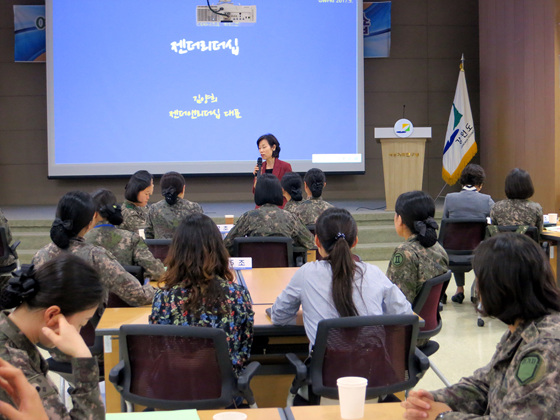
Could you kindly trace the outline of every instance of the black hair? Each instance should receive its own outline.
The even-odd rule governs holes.
[[[126,200],[134,203],[138,202],[138,194],[142,191],[151,186],[153,181],[153,177],[148,171],[144,170],[140,170],[133,174],[129,180],[125,187],[125,196]]]
[[[56,212],[56,217],[50,229],[50,236],[52,240],[60,249],[67,249],[70,243],[70,239],[77,236],[79,232],[91,222],[95,213],[95,206],[92,197],[87,193],[80,191],[72,191],[65,194],[59,201]]]
[[[472,265],[476,276],[476,282],[484,312],[490,316],[495,317],[509,325],[514,325],[517,320],[529,321],[537,319],[554,311],[560,311],[560,292],[548,260],[544,252],[535,241],[525,235],[514,233],[504,233],[490,238],[482,242],[475,251]]]
[[[281,184],[282,188],[288,193],[293,201],[301,201],[303,197],[302,190],[303,183],[301,176],[297,173],[293,172],[288,172],[282,177]]]
[[[528,172],[522,169],[518,168],[513,168],[509,173],[506,178],[505,183],[505,192],[508,199],[527,199],[531,197],[534,193],[534,189],[533,185],[532,180]]]
[[[21,270],[17,271],[2,292],[0,296],[0,308],[5,309],[13,308],[25,303],[31,309],[44,309],[55,305],[59,307],[63,315],[68,316],[101,305],[103,298],[103,287],[96,270],[85,261],[78,257],[68,253],[63,253],[35,269],[33,265],[24,265]]]
[[[101,217],[109,222],[110,224],[118,226],[123,223],[123,218],[121,210],[121,206],[117,202],[115,195],[110,191],[106,189],[100,189],[91,194],[96,207],[96,210]]]
[[[484,182],[486,175],[484,170],[481,166],[476,164],[470,163],[463,170],[460,177],[460,184],[463,186],[481,186]]]
[[[322,170],[316,168],[312,168],[305,174],[304,180],[307,186],[311,192],[313,197],[317,198],[321,197],[326,179],[325,175]]]
[[[160,183],[162,194],[166,201],[170,205],[174,205],[178,200],[178,196],[182,193],[185,186],[185,181],[184,177],[180,174],[176,172],[166,172],[162,177]]]
[[[421,191],[411,191],[401,194],[397,199],[395,205],[395,211],[397,215],[401,217],[403,222],[412,233],[416,235],[421,245],[427,248],[433,246],[437,241],[437,236],[436,231],[438,228],[436,221],[434,220],[435,210],[435,204],[433,199],[427,194]]]
[[[316,234],[322,246],[328,254],[327,261],[330,263],[332,271],[332,285],[331,292],[334,305],[336,309],[341,317],[353,316],[357,316],[358,312],[352,298],[354,279],[356,272],[361,276],[363,275],[360,268],[355,263],[352,256],[351,249],[355,242],[357,237],[357,226],[355,221],[351,215],[347,210],[339,208],[329,208],[322,213],[317,220],[316,225]]]
[[[276,145],[276,149],[272,152],[272,157],[277,158],[279,158],[280,150],[281,150],[279,141],[277,139],[274,135],[269,133],[270,134],[265,134],[259,137],[257,141],[257,146],[259,146],[259,144],[262,140],[266,140],[271,148]]]
[[[282,206],[283,200],[282,188],[277,177],[271,174],[258,175],[255,188],[254,201],[257,206],[261,206],[265,204],[273,204],[278,206]]]

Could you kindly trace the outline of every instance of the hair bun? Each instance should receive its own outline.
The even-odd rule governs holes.
[[[54,227],[63,227],[65,230],[70,231],[72,230],[73,226],[73,221],[71,220],[66,220],[64,221],[59,218],[55,218],[52,225]]]
[[[35,296],[38,290],[38,283],[35,279],[35,270],[33,265],[24,265],[21,269],[13,273],[11,278],[2,293],[0,301],[0,307],[7,309],[19,306],[24,301]]]

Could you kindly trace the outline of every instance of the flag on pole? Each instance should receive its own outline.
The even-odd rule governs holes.
[[[473,121],[468,94],[462,58],[457,86],[448,123],[443,154],[443,162],[442,177],[447,184],[452,185],[456,183],[459,178],[461,173],[464,168],[477,152],[477,145],[475,141],[475,134]]]

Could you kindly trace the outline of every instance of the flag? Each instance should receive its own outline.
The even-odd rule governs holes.
[[[477,152],[477,145],[475,141],[475,132],[468,94],[464,69],[461,63],[457,86],[448,123],[443,154],[443,162],[442,177],[447,184],[452,185],[456,183],[459,178],[461,173],[464,168]]]

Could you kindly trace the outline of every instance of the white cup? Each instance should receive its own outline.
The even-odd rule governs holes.
[[[239,412],[235,412],[231,411],[233,412],[224,412],[218,413],[213,416],[213,420],[245,420],[247,419],[247,415],[243,413]]]
[[[364,409],[366,389],[368,382],[366,378],[358,377],[342,377],[337,379],[338,392],[339,396],[340,410],[342,419],[359,419],[364,417]]]
[[[549,219],[549,223],[556,224],[558,223],[558,214],[556,213],[549,213],[548,215]]]

